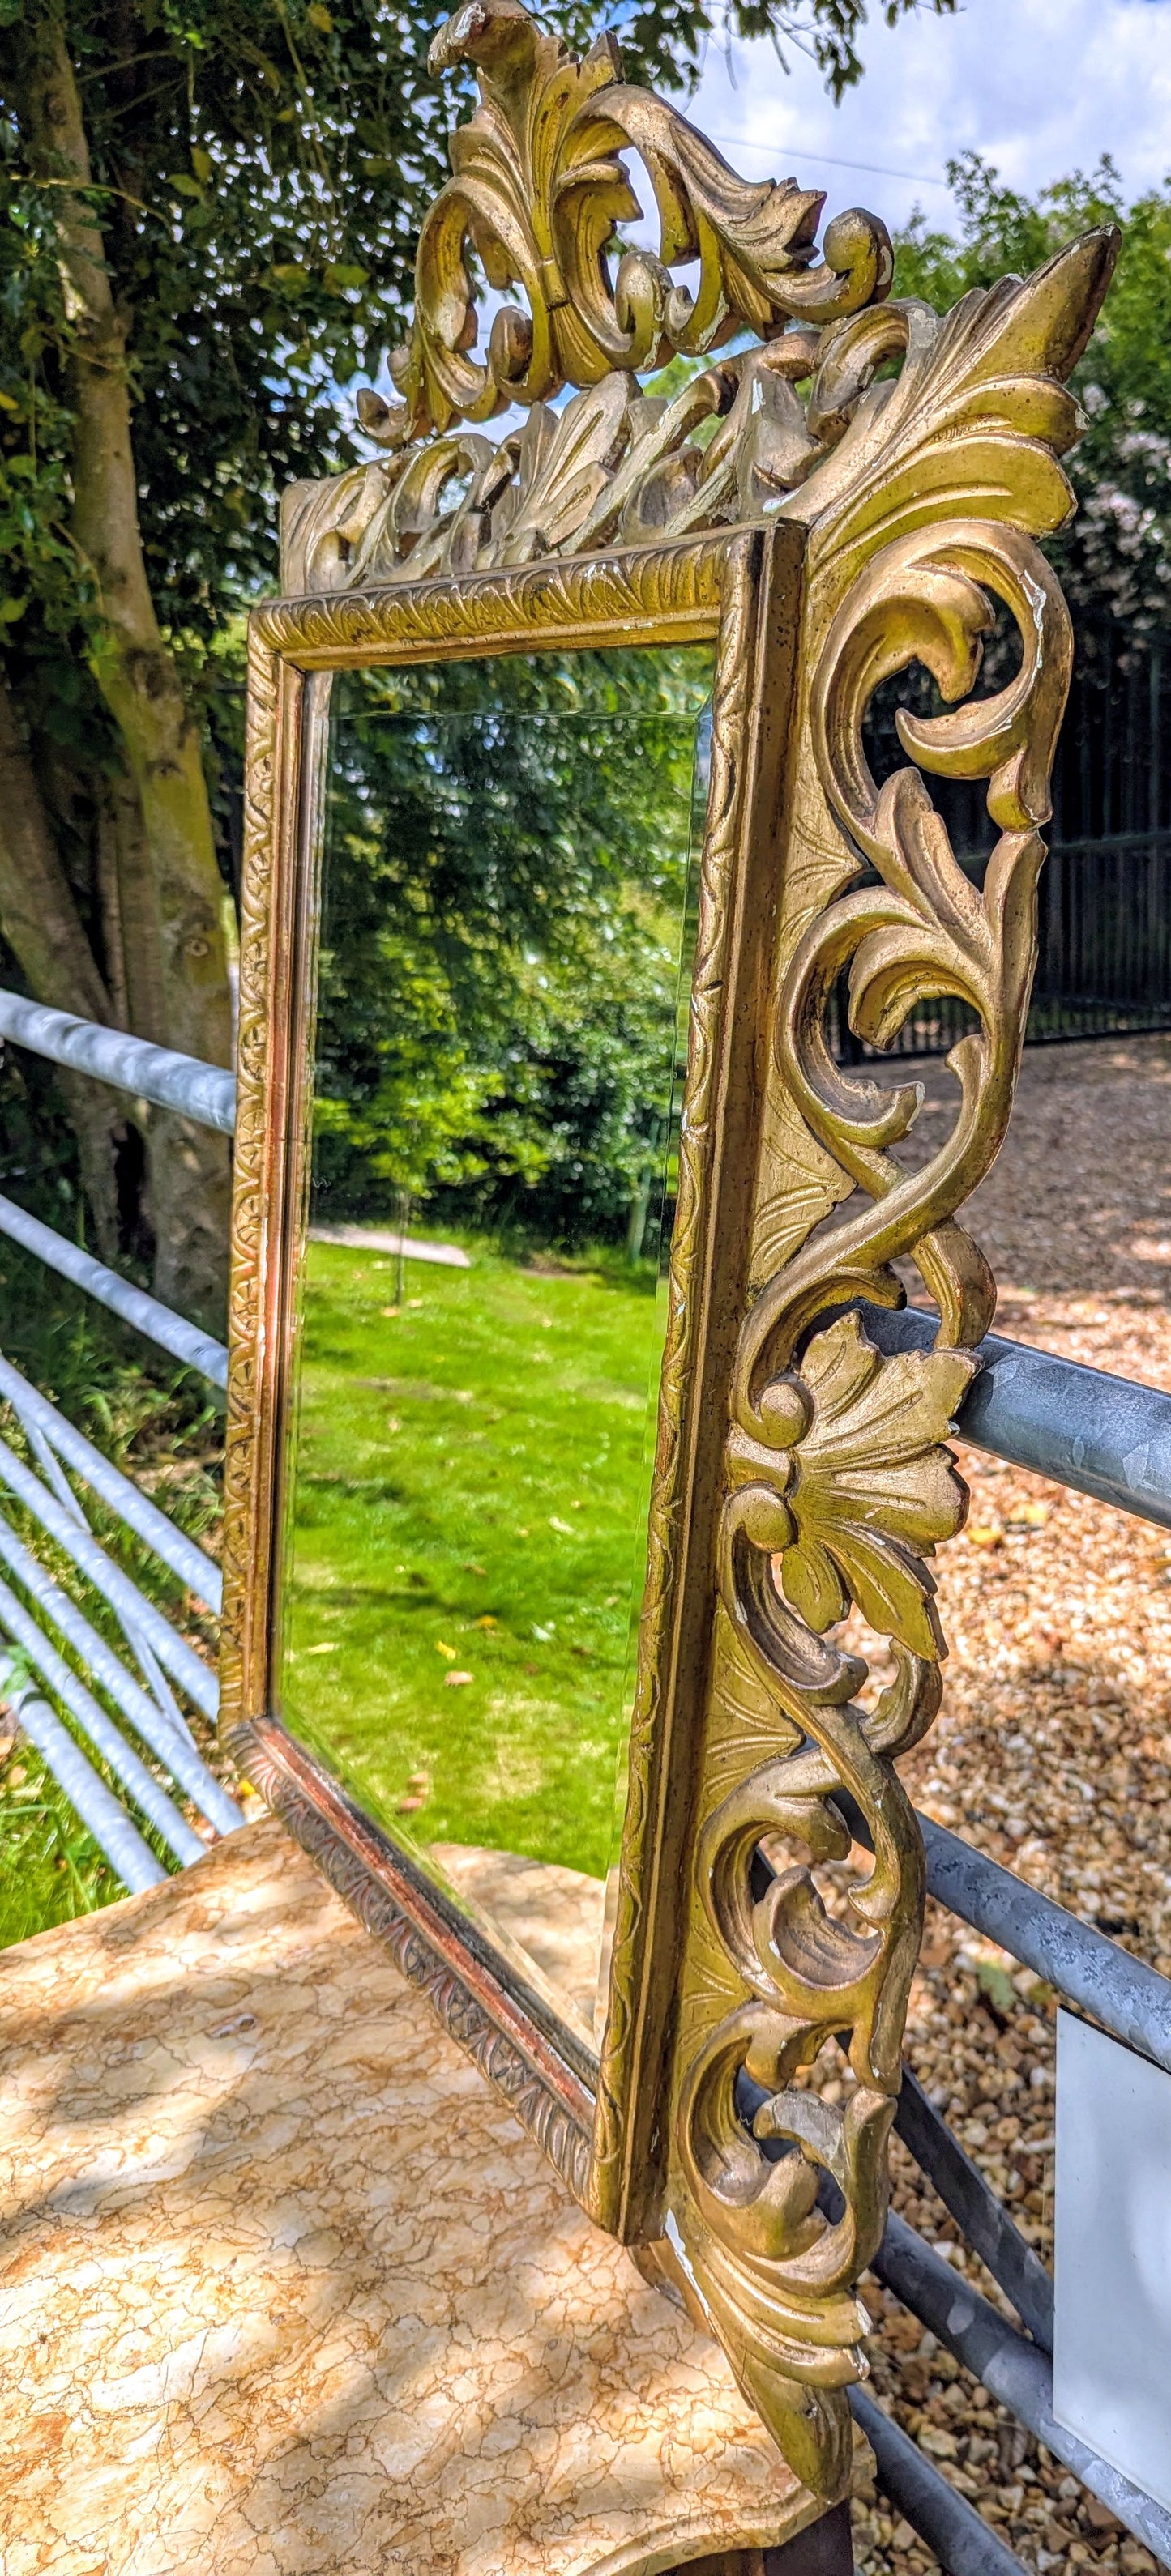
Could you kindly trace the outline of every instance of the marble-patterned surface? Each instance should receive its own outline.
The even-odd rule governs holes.
[[[0,1955],[0,2567],[13,2576],[385,2576],[571,2576],[664,2568],[719,2549],[787,2537],[813,2510],[736,2391],[721,2355],[580,2213],[504,2107],[276,1823],[265,1819],[166,1886]]]

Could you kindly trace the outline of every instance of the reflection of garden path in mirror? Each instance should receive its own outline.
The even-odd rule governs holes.
[[[316,1226],[309,1228],[309,1239],[318,1242],[333,1242],[377,1253],[402,1255],[404,1262],[409,1260],[456,1268],[471,1267],[470,1257],[459,1245],[426,1241],[379,1227],[344,1225]]]
[[[419,2576],[568,2576],[634,2541],[677,2536],[683,2557],[781,2531],[794,2483],[734,2388],[724,2358],[586,2221],[503,2104],[275,1821],[230,1839],[180,1880],[8,1953],[0,2032],[6,2110],[0,2388],[5,2427],[0,2564],[68,2576],[290,2576],[307,2569],[377,2576],[393,2565]]]

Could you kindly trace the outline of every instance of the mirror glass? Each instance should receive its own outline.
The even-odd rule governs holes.
[[[300,1270],[283,1512],[277,1713],[491,1936],[512,1967],[593,2038],[607,1876],[615,1860],[645,1549],[706,773],[711,649],[689,647],[533,656],[352,674],[334,682],[325,777],[309,1236]]]

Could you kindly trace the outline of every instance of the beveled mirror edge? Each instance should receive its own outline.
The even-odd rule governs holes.
[[[507,1982],[503,1963],[471,1925],[445,1906],[439,1890],[280,1723],[269,1716],[237,1723],[228,1737],[233,1753],[273,1810],[368,1931],[388,1949],[401,1973],[424,1992],[440,2023],[500,2093],[582,2206],[588,2206],[597,2063],[566,2025],[554,2022],[534,1989]]]
[[[693,1445],[682,1424],[705,1333],[691,1290],[700,1272],[711,1301],[711,1233],[705,1217],[726,1059],[724,997],[738,989],[731,898],[742,837],[757,824],[756,776],[764,749],[776,793],[797,625],[804,530],[785,522],[424,584],[264,603],[250,618],[240,985],[239,1080],[230,1308],[221,1722],[234,1756],[368,1927],[379,1935],[557,2166],[575,2196],[609,2231],[638,2236],[656,2200],[656,2175],[641,2171],[651,2132],[627,2140],[628,2112],[647,2064],[660,2091],[666,2035],[662,2009],[642,2009],[647,1975],[664,1969],[677,1936],[678,1875],[659,1858],[664,1835],[682,1851],[682,1812],[670,1789],[669,1712],[682,1576],[677,1540]],[[700,864],[701,914],[681,1137],[681,1215],[672,1262],[640,1664],[638,1750],[632,1745],[620,1912],[611,1961],[604,2076],[595,2101],[593,2061],[489,1943],[448,1917],[441,1891],[356,1806],[269,1711],[278,1496],[290,1324],[288,1244],[304,1221],[304,978],[315,895],[314,819],[324,710],[312,715],[311,673],[516,652],[715,641],[712,771]],[[739,1290],[723,1300],[731,1333],[743,1316]],[[762,689],[771,714],[758,722]]]

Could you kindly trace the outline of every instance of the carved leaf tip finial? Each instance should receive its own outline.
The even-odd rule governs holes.
[[[1029,281],[1035,338],[1032,350],[1023,343],[1019,353],[1023,368],[1032,360],[1036,373],[1046,373],[1064,384],[1086,349],[1116,266],[1123,238],[1119,225],[1097,226],[1056,252]]]
[[[481,62],[507,50],[511,38],[513,50],[523,47],[533,53],[541,37],[534,21],[518,0],[465,0],[465,4],[444,21],[432,40],[428,53],[428,69],[435,78],[461,61]]]

